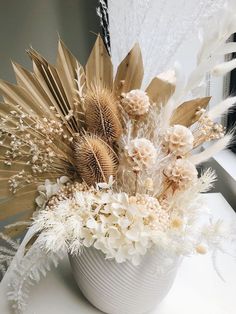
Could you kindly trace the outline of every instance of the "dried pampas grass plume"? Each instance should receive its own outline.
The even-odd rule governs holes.
[[[81,136],[77,135],[74,140],[75,166],[81,177],[89,186],[93,185],[100,182],[108,182],[109,177],[115,175],[117,168],[117,160],[115,155],[109,145],[101,139],[94,135],[85,135]]]
[[[197,154],[195,154],[189,157],[189,161],[196,165],[200,164],[205,161],[206,161],[217,154],[219,152],[227,148],[227,147],[230,143],[232,140],[232,134],[226,134],[224,137],[218,140],[213,144],[208,147],[203,151]]]
[[[85,118],[88,132],[93,133],[101,137],[105,140],[109,142],[113,142],[120,137],[122,132],[122,128],[117,107],[116,101],[115,97],[112,92],[105,88],[96,86],[89,89],[86,95],[85,100]]]

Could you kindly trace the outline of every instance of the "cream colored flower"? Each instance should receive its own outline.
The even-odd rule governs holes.
[[[168,259],[178,255],[188,255],[194,253],[205,254],[210,248],[219,248],[231,234],[232,230],[220,221],[215,221],[205,224],[205,218],[202,226],[198,225],[201,212],[197,209],[203,205],[199,201],[198,193],[194,196],[194,186],[191,193],[177,193],[173,198],[173,193],[165,194],[165,198],[160,201],[156,198],[145,194],[138,194],[131,196],[124,192],[116,192],[110,189],[90,188],[78,183],[69,183],[57,193],[58,200],[55,203],[56,195],[53,196],[53,202],[37,212],[34,217],[34,228],[43,235],[39,238],[39,245],[47,251],[56,253],[67,252],[73,254],[81,251],[83,247],[94,247],[104,253],[107,259],[114,259],[118,263],[129,261],[136,265],[138,265],[147,251],[155,246],[156,251],[163,252]],[[165,174],[173,183],[173,187],[177,188],[189,186],[197,177],[196,169],[188,160],[178,159],[167,167]],[[45,185],[51,190],[48,180]],[[45,192],[46,188],[41,187],[40,190]],[[159,265],[160,271],[164,266]]]
[[[155,163],[156,157],[156,150],[153,144],[148,139],[144,138],[137,138],[133,140],[125,147],[126,151],[126,154],[134,164],[138,165],[140,167],[149,168]]]
[[[125,111],[131,116],[140,116],[145,114],[148,112],[150,104],[149,98],[146,93],[146,92],[136,89],[138,90],[132,90],[129,92],[125,94],[125,93],[122,94],[123,98],[122,97],[121,103]]]
[[[184,189],[188,187],[194,182],[196,181],[198,173],[194,165],[189,161],[185,159],[177,159],[176,161],[168,165],[166,169],[164,170],[164,174],[167,176],[168,180],[172,182],[178,189]]]
[[[172,127],[168,128],[166,132],[163,137],[163,144],[164,150],[168,153],[172,153],[177,156],[183,156],[185,155],[192,150],[194,138],[192,133],[187,127],[180,125],[175,125]]]
[[[83,245],[86,247],[90,247],[94,242],[95,238],[93,234],[90,229],[89,229],[85,227],[81,229],[80,236],[83,240]]]

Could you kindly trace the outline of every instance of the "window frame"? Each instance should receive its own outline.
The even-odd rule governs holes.
[[[229,149],[236,154],[236,128],[235,130],[236,124],[236,106],[229,110],[229,111],[227,115],[227,121],[226,125],[227,131],[232,131],[234,128],[234,140],[233,140],[231,145],[230,145]],[[226,79],[228,82],[228,91],[226,96],[236,96],[236,69],[234,69],[229,75],[227,79]],[[232,53],[230,57],[230,60],[236,58],[236,53]],[[232,41],[235,42],[236,42],[236,32],[233,36]]]

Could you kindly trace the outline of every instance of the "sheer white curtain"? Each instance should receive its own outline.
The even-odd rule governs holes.
[[[135,42],[139,42],[142,50],[144,64],[145,68],[144,85],[146,85],[151,77],[155,76],[159,73],[166,70],[173,65],[173,61],[175,58],[175,54],[178,49],[189,36],[197,32],[199,26],[200,26],[224,4],[224,0],[153,0],[108,0],[108,8],[110,24],[111,48],[113,62],[116,67],[132,47]]]

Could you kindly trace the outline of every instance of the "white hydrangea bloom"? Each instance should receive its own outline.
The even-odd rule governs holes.
[[[46,209],[40,211],[35,219],[35,224],[39,230],[44,230],[43,245],[48,250],[58,251],[64,248],[67,243],[71,254],[79,250],[81,246],[89,247],[92,245],[103,252],[107,258],[115,258],[117,262],[121,262],[129,260],[137,264],[141,256],[145,254],[148,248],[152,247],[157,242],[156,237],[156,231],[161,230],[167,230],[169,225],[169,214],[164,210],[156,199],[147,195],[143,195],[129,196],[125,193],[113,193],[110,191],[102,191],[97,190],[96,193],[79,191],[75,192],[72,199],[68,199],[61,201],[55,206],[54,210]]]
[[[199,195],[199,182],[192,181],[187,189],[173,195],[172,200],[164,199],[159,202],[156,198],[146,194],[138,194],[131,196],[123,192],[115,192],[104,185],[103,188],[85,188],[81,185],[73,189],[69,197],[61,197],[61,190],[59,199],[52,197],[47,206],[38,212],[34,218],[34,225],[41,233],[39,245],[47,251],[57,253],[61,251],[76,254],[81,251],[83,247],[94,247],[103,252],[108,259],[115,259],[118,264],[129,260],[135,265],[139,264],[143,256],[152,248],[159,251],[170,259],[180,255],[203,254],[210,249],[221,248],[221,244],[229,234],[220,222],[213,223],[209,219],[209,223],[201,224],[201,212],[202,202]],[[175,179],[184,173],[172,167],[170,171]],[[181,180],[189,182],[189,175],[193,172],[190,166]],[[186,166],[187,160],[177,159],[178,167]]]

